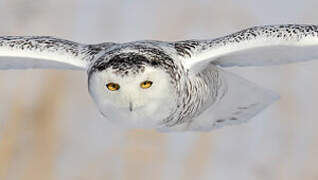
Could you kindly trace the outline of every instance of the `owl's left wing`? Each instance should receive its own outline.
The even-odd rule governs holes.
[[[189,130],[198,131],[207,131],[215,129],[224,127],[225,126],[241,124],[249,121],[259,113],[265,110],[269,106],[279,99],[279,95],[271,90],[264,88],[248,80],[233,73],[219,69],[219,75],[222,79],[225,86],[226,87],[222,93],[224,93],[220,99],[216,101],[214,105],[210,106],[207,110],[197,117],[197,120],[192,121],[190,127],[189,125]]]
[[[279,99],[279,95],[271,90],[264,88],[244,78],[232,73],[218,68],[218,76],[221,77],[222,85],[223,87],[217,90],[217,92],[220,96],[211,106],[204,110],[201,114],[189,121],[184,121],[183,123],[177,124],[173,126],[166,126],[162,127],[158,130],[162,132],[183,131],[209,131],[215,129],[221,128],[225,126],[236,125],[241,124],[247,122],[264,110],[269,106]]]
[[[199,70],[205,67],[209,62],[223,67],[234,66],[254,66],[277,65],[310,60],[318,59],[318,26],[314,25],[300,25],[291,24],[287,25],[272,25],[252,27],[230,35],[215,39],[209,40],[191,40],[174,42],[173,44],[186,69]]]
[[[89,65],[91,60],[102,50],[106,48],[110,47],[116,43],[105,43],[93,45],[87,45],[67,40],[46,36],[2,36],[0,39],[0,69],[17,69],[40,68],[67,69],[78,69],[83,70],[87,69]]]

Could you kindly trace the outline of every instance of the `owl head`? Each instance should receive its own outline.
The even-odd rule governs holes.
[[[137,51],[130,49],[129,50],[122,48],[116,52],[111,52],[107,53],[94,62],[88,72],[88,85],[90,94],[94,100],[102,114],[107,118],[117,123],[120,123],[129,127],[153,128],[161,124],[159,123],[175,111],[176,107],[176,99],[177,95],[176,88],[176,76],[171,69],[174,68],[173,63],[170,57],[155,49],[140,51],[140,46]]]

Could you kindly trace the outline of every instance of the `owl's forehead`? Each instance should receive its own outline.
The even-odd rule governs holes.
[[[122,75],[123,76],[130,74],[134,74],[141,73],[145,71],[146,67],[151,67],[158,68],[162,67],[166,62],[166,55],[158,50],[152,49],[141,49],[143,48],[138,49],[134,48],[135,49],[128,49],[122,48],[120,49],[116,49],[110,52],[108,52],[95,61],[92,66],[91,71],[100,71],[109,70],[113,71],[113,73]]]
[[[150,56],[144,55],[146,54],[141,54],[133,52],[129,52],[127,53],[121,53],[113,56],[109,58],[109,60],[104,63],[101,68],[111,72],[115,74],[123,76],[130,75],[134,75],[142,73],[144,73],[147,67],[148,69],[151,67],[155,68],[159,68],[157,61]]]
[[[155,68],[150,66],[145,66],[145,68],[137,73],[131,70],[131,69],[126,71],[129,71],[123,75],[123,73],[116,72],[117,70],[110,68],[106,69],[103,71],[99,72],[99,74],[106,80],[111,81],[115,81],[128,82],[126,83],[137,81],[141,81],[158,79],[159,76],[163,78],[169,78],[168,74],[163,70],[159,68]]]
[[[137,44],[127,44],[111,50],[107,52],[103,55],[98,58],[90,67],[88,71],[88,76],[96,72],[104,72],[110,73],[116,76],[126,77],[131,76],[136,76],[140,74],[144,74],[150,70],[156,70],[156,72],[162,71],[163,72],[170,75],[172,78],[175,76],[176,66],[174,61],[172,57],[171,57],[162,50],[161,49],[151,45],[137,43]]]

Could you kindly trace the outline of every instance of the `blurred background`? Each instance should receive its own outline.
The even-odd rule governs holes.
[[[207,133],[159,133],[154,130],[124,130],[101,118],[87,91],[86,74],[82,72],[49,70],[0,71],[0,179],[8,180],[149,180],[169,179],[174,180],[226,180],[230,179],[243,180],[263,179],[268,180],[282,179],[295,180],[301,179],[312,180],[318,179],[317,163],[318,159],[318,120],[316,115],[318,104],[318,85],[316,84],[318,75],[318,61],[281,66],[250,68],[231,68],[230,70],[262,86],[273,90],[281,94],[281,99],[244,125],[228,127]],[[49,35],[85,43],[98,43],[108,41],[122,42],[145,39],[166,40],[201,39],[219,37],[255,25],[287,23],[295,23],[318,24],[318,2],[314,0],[269,0],[263,1],[239,0],[174,0],[150,1],[146,0],[122,1],[90,0],[0,0],[0,35]]]

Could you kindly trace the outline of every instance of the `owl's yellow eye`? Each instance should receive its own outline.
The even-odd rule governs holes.
[[[106,87],[111,91],[116,91],[120,89],[120,88],[119,84],[113,83],[109,83],[105,85],[107,86]]]
[[[140,86],[141,88],[146,89],[151,87],[153,83],[152,81],[145,81],[141,83]]]

